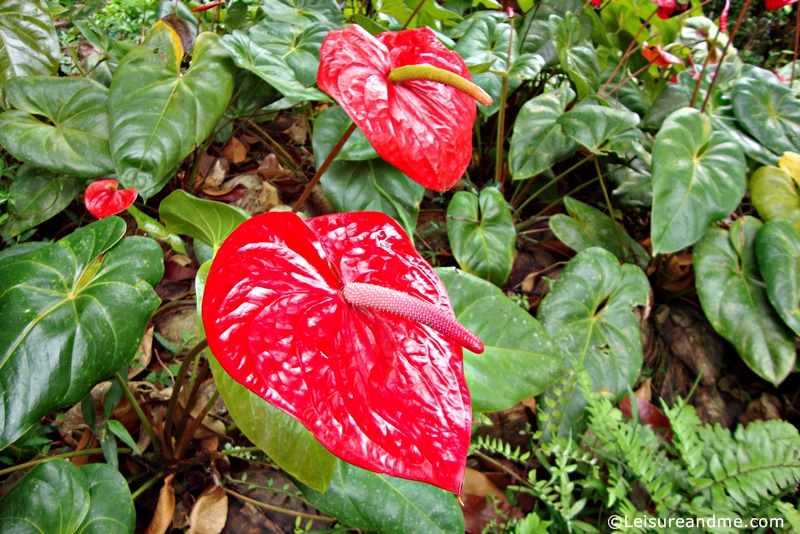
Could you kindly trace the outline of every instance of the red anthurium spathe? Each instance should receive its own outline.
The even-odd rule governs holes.
[[[676,56],[667,52],[661,44],[655,45],[649,45],[645,40],[641,51],[642,55],[650,62],[658,66],[665,67],[674,64],[683,64],[682,60]]]
[[[691,0],[652,0],[658,5],[657,14],[661,19],[667,19],[679,15],[688,10],[691,6]]]
[[[446,291],[431,267],[420,257],[402,229],[386,214],[368,212],[336,214],[304,221],[290,212],[259,214],[238,227],[222,245],[209,272],[203,296],[202,316],[209,346],[225,370],[238,382],[303,423],[326,448],[346,461],[369,470],[427,482],[454,492],[460,492],[470,437],[471,403],[464,376],[461,343],[478,353],[484,349],[479,339],[456,322]]]
[[[769,11],[773,11],[794,3],[798,0],[765,0],[764,7]]]
[[[102,218],[114,215],[128,208],[134,201],[137,196],[137,192],[134,188],[122,190],[118,189],[118,184],[116,180],[111,179],[95,181],[88,186],[85,195],[85,204],[88,211],[98,218]]]
[[[321,59],[317,80],[320,88],[336,100],[364,133],[381,157],[424,186],[439,191],[447,190],[459,180],[469,164],[472,152],[472,129],[476,114],[475,98],[452,86],[435,81],[420,79],[397,82],[390,81],[389,73],[401,67],[428,65],[448,72],[465,81],[471,80],[466,64],[458,54],[445,48],[430,29],[424,28],[382,33],[374,37],[358,26],[352,25],[342,30],[331,31],[323,42],[320,53]]]

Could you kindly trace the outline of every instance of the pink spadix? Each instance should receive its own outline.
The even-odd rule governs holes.
[[[479,354],[484,351],[484,346],[478,337],[458,322],[455,318],[429,303],[396,290],[366,283],[351,282],[346,284],[342,291],[343,298],[352,305],[388,312],[420,323],[432,328],[450,340],[459,344],[471,351]]]

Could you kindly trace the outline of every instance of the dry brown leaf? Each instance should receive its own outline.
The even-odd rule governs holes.
[[[521,402],[521,403],[528,408],[535,414],[537,409],[536,404],[536,398],[534,397],[530,397],[525,399],[524,398]]]
[[[644,400],[648,402],[652,402],[652,377],[649,377],[641,383],[641,386],[634,392],[634,396],[640,399]]]
[[[231,137],[230,139],[223,149],[222,154],[227,160],[235,164],[240,163],[246,159],[249,146],[236,137]]]
[[[483,473],[471,468],[466,468],[462,493],[476,495],[481,497],[494,496],[504,497],[499,488]]]
[[[159,498],[154,515],[144,534],[164,534],[171,525],[176,503],[174,494],[172,490],[172,481],[175,474],[171,474],[164,478],[164,483],[159,494]]]
[[[196,501],[191,511],[189,519],[189,534],[219,534],[224,527],[227,519],[228,503],[228,497],[225,491],[220,487],[215,485],[211,485],[205,489]]]
[[[94,434],[87,428],[83,433],[80,440],[77,445],[76,450],[78,451],[86,449],[89,444]],[[70,462],[75,466],[79,467],[86,464],[88,460],[88,456],[78,456],[70,459]]]
[[[131,365],[128,369],[127,376],[129,380],[141,373],[149,365],[152,358],[152,351],[154,327],[151,323],[147,328],[137,351],[137,365]]]

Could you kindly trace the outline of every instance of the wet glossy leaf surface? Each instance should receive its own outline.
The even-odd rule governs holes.
[[[575,97],[574,91],[566,87],[539,95],[523,105],[515,122],[510,142],[509,169],[514,179],[521,179],[533,176],[547,169],[554,164],[574,154],[579,145],[575,140],[566,136],[558,119],[562,116],[567,106]]]
[[[796,229],[800,230],[800,196],[795,183],[789,173],[778,167],[766,166],[757,169],[750,178],[749,188],[753,204],[764,221],[777,220],[786,221],[793,225]]]
[[[448,238],[454,255],[460,267],[465,271],[487,280],[499,287],[503,285],[510,274],[513,262],[516,233],[511,214],[505,199],[498,189],[490,187],[483,189],[479,196],[467,191],[456,192],[449,205],[447,212],[447,228]]]
[[[507,409],[524,399],[539,394],[549,387],[563,371],[564,356],[538,321],[507,297],[500,289],[486,281],[452,268],[437,268],[436,272],[442,280],[449,294],[457,319],[480,338],[484,342],[485,352],[479,355],[464,349],[464,363],[466,379],[472,396],[473,410],[479,412],[494,412]],[[492,321],[485,321],[486,316],[492,316]],[[514,376],[514,380],[509,380],[508,376]]]
[[[52,75],[56,73],[59,63],[59,55],[60,47],[47,3],[42,0],[7,0],[0,5],[0,107],[8,107],[5,98],[5,86],[9,80],[17,76]]]
[[[348,462],[380,472],[421,480],[458,492],[461,485],[471,423],[469,394],[463,376],[461,348],[427,326],[389,313],[348,305],[339,293],[345,282],[364,282],[394,289],[427,301],[446,312],[451,310],[445,289],[428,264],[417,254],[404,232],[391,218],[379,213],[343,214],[319,217],[305,222],[291,213],[268,213],[247,220],[222,245],[207,279],[203,301],[203,321],[211,349],[226,372],[249,389],[301,421],[324,446]]]
[[[204,142],[225,110],[233,89],[233,65],[224,49],[219,44],[218,35],[207,33],[200,34],[194,46],[191,66],[185,73],[180,73],[180,61],[183,55],[180,42],[162,26],[157,25],[147,41],[127,54],[116,69],[109,94],[110,147],[119,182],[125,188],[135,188],[145,200],[161,189],[175,167],[197,146]],[[161,47],[155,52],[149,46]]]
[[[344,30],[331,32],[323,43],[318,81],[320,88],[336,100],[364,133],[379,155],[415,181],[438,192],[451,188],[461,177],[469,164],[472,151],[472,126],[476,112],[476,105],[473,98],[456,89],[437,82],[422,80],[394,83],[387,81],[390,70],[403,66],[424,63],[455,73],[469,80],[470,75],[466,65],[459,55],[445,48],[430,29],[424,28],[399,32],[386,32],[374,38],[358,26],[350,26]]]
[[[459,534],[464,532],[463,517],[455,495],[429,485],[370,472],[338,460],[331,484],[323,494],[300,485],[304,495],[313,506],[337,518],[348,526],[369,532],[384,533],[414,532],[436,534]]]
[[[607,143],[611,142],[619,134],[636,126],[639,122],[639,118],[635,113],[598,105],[579,105],[557,118],[564,135],[573,139],[593,153],[598,154],[604,154],[607,148]]]
[[[105,87],[86,78],[36,77],[15,78],[6,85],[7,99],[15,109],[0,114],[0,143],[16,157],[54,172],[87,177],[92,177],[112,173],[113,167],[108,146],[108,114],[106,106],[108,91]],[[44,122],[35,116],[41,116],[53,124]]]
[[[559,398],[565,405],[554,410],[545,408],[546,429],[552,433],[565,434],[580,415],[585,405],[585,400],[578,385],[569,378],[585,370],[595,391],[605,391],[617,398],[625,394],[639,375],[643,356],[640,325],[632,308],[646,304],[650,289],[648,279],[640,268],[629,264],[620,265],[616,257],[605,249],[589,248],[571,259],[540,307],[538,316],[543,326],[568,358],[566,365],[570,372]]]
[[[593,46],[589,40],[578,17],[571,13],[567,13],[563,19],[557,16],[551,16],[549,22],[551,27],[550,31],[555,40],[559,62],[574,84],[579,97],[582,99],[595,93],[600,86],[600,64]]]
[[[78,468],[67,461],[59,459],[40,464],[33,469],[10,490],[0,502],[0,533],[28,533],[43,532],[55,534],[116,534],[133,533],[135,524],[135,512],[130,491],[122,475],[113,467],[102,464],[90,464]]]
[[[776,385],[780,383],[793,368],[796,349],[792,332],[782,321],[770,304],[759,270],[756,255],[756,235],[762,226],[761,222],[751,217],[746,217],[735,222],[729,231],[711,226],[694,248],[695,268],[698,295],[706,316],[716,331],[733,344],[740,356],[755,373]]]
[[[215,252],[232,231],[249,218],[248,214],[235,207],[221,203],[197,198],[181,190],[172,193],[161,202],[160,209],[160,215],[170,233],[186,235],[203,241],[207,244],[212,246]]]
[[[78,194],[81,181],[75,177],[62,175],[58,176],[46,170],[30,165],[23,165],[17,170],[15,180],[9,185],[7,211],[9,218],[0,228],[11,236],[15,236],[46,221],[68,206]]]
[[[73,405],[81,400],[92,386],[130,361],[140,343],[147,322],[160,301],[152,290],[163,274],[162,251],[154,241],[140,237],[122,238],[126,226],[120,218],[110,217],[77,230],[60,241],[26,253],[0,255],[0,268],[4,274],[0,282],[0,312],[5,319],[0,327],[0,448],[12,442],[30,426],[51,410]]]
[[[588,205],[570,197],[565,197],[564,202],[568,215],[557,214],[550,218],[549,223],[551,229],[561,241],[577,252],[593,247],[600,247],[611,252],[620,260],[627,263],[632,263],[644,269],[650,261],[650,256],[639,243],[635,241],[619,223],[613,220],[607,215]]]
[[[779,155],[786,151],[800,152],[800,104],[797,100],[793,91],[780,83],[775,79],[774,83],[768,83],[754,77],[743,77],[734,84],[732,93],[733,109],[737,119],[757,141]]]
[[[702,235],[708,223],[727,217],[738,205],[745,191],[746,179],[745,161],[741,150],[727,135],[713,130],[708,119],[696,110],[685,108],[672,114],[665,122],[657,136],[653,151],[652,170],[654,195],[651,228],[653,248],[654,253],[674,252],[695,243]]]
[[[793,330],[796,335],[800,336],[800,236],[794,226],[785,221],[770,221],[765,224],[756,236],[756,252],[759,268],[766,284],[767,293],[771,303],[785,323]]]

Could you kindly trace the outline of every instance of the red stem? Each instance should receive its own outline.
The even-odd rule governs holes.
[[[327,169],[341,149],[345,143],[356,129],[356,124],[352,123],[339,140],[327,157],[323,163],[318,169],[313,177],[306,186],[300,197],[295,204],[292,211],[294,213],[298,212],[310,194],[313,188]]]

